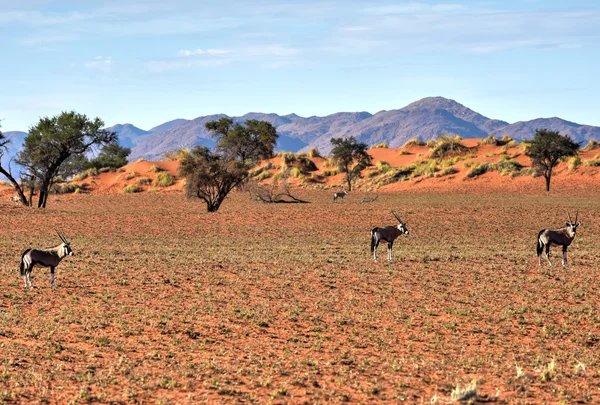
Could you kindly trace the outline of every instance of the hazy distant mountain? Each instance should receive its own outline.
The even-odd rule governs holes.
[[[436,138],[445,133],[453,133],[466,138],[475,138],[484,137],[492,133],[499,137],[507,135],[519,140],[531,138],[539,127],[559,131],[577,141],[585,143],[591,138],[600,140],[600,127],[582,125],[556,118],[540,118],[529,121],[511,124],[507,122],[486,117],[453,100],[440,97],[429,97],[414,102],[400,109],[380,112],[373,114],[366,112],[341,112],[322,117],[301,117],[295,114],[283,115],[253,112],[239,117],[231,117],[236,122],[243,122],[249,119],[265,120],[272,123],[277,129],[279,138],[276,150],[298,151],[316,147],[323,153],[329,153],[331,149],[330,138],[353,136],[366,144],[386,143],[391,147],[400,147],[408,140],[416,137],[425,141]],[[227,116],[223,114],[215,114],[190,120],[178,119],[164,123],[147,132],[130,124],[116,125],[110,128],[119,133],[121,144],[132,148],[131,161],[141,158],[152,159],[161,159],[165,152],[198,145],[214,147],[214,140],[211,135],[205,128],[205,123]]]
[[[149,132],[156,133],[168,131],[168,130],[176,128],[188,122],[189,122],[189,120],[183,119],[176,119],[171,121],[170,121],[155,127],[149,130]]]
[[[241,122],[250,119],[265,120],[271,122],[277,129],[280,138],[276,150],[298,151],[316,147],[323,153],[329,153],[331,149],[330,138],[353,136],[366,144],[386,143],[391,147],[400,147],[408,140],[416,137],[425,141],[436,138],[445,133],[452,133],[467,138],[477,138],[484,137],[492,133],[499,137],[507,135],[517,139],[531,138],[535,133],[535,129],[542,128],[559,131],[584,144],[590,138],[600,139],[600,128],[576,124],[556,118],[540,119],[512,124],[501,120],[491,119],[476,112],[455,101],[441,97],[429,97],[414,102],[400,109],[380,112],[373,114],[366,112],[343,112],[321,117],[301,117],[295,114],[281,116],[276,114],[250,113],[240,117],[233,117],[234,121]],[[163,132],[157,131],[150,137],[133,148],[131,159],[145,158],[157,159],[170,150],[198,145],[212,146],[215,142],[204,127],[204,123],[226,115],[214,115],[206,117],[200,117],[182,124],[180,120],[175,120],[179,125]]]
[[[564,120],[556,117],[551,118],[540,118],[524,122],[519,122],[505,126],[497,131],[498,136],[508,135],[516,139],[524,139],[529,138],[534,134],[536,129],[547,129],[555,131],[559,131],[562,135],[568,135],[575,141],[581,142],[585,145],[590,139],[600,140],[600,127],[586,125],[582,125]]]
[[[118,124],[113,126],[105,129],[118,133],[119,139],[119,144],[124,147],[133,148],[138,144],[144,141],[153,135],[151,132],[140,129],[131,124]]]

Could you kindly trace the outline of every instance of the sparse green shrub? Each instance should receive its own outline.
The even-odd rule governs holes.
[[[89,177],[97,176],[99,172],[98,173],[98,169],[94,168],[90,168],[74,176],[73,176],[72,180],[75,181],[81,181]]]
[[[488,136],[484,138],[479,141],[479,145],[497,145],[498,143],[498,139],[493,134],[489,134]]]
[[[134,171],[129,173],[125,176],[125,180],[130,180],[138,176],[138,173]]]
[[[404,144],[404,147],[417,146],[425,146],[426,144],[426,143],[418,138],[413,138],[409,140]]]
[[[149,185],[153,182],[152,181],[149,177],[141,177],[137,179],[136,184],[139,185]]]
[[[277,156],[281,157],[282,158],[282,162],[287,165],[291,165],[293,163],[297,161],[297,159],[296,155],[292,152],[279,152]]]
[[[468,148],[461,143],[461,138],[458,136],[453,136],[450,134],[444,135],[438,138],[431,154],[431,158],[437,159],[444,158],[453,155],[463,153],[468,151]]]
[[[256,177],[257,182],[258,181],[262,181],[269,178],[273,177],[273,173],[272,173],[268,171],[265,171],[261,173]]]
[[[498,145],[505,145],[513,141],[513,140],[510,136],[506,135],[502,137],[498,143]]]
[[[437,144],[436,140],[432,139],[430,140],[426,143],[426,146],[431,149],[434,148],[435,148],[436,144]]]
[[[311,160],[306,157],[301,157],[299,158],[298,159],[298,163],[303,167],[301,168],[305,171],[314,171],[318,170],[318,169],[315,163]]]
[[[166,187],[170,186],[174,184],[175,180],[174,176],[167,172],[161,172],[157,173],[156,177],[153,183],[154,186],[162,187]]]
[[[383,160],[381,160],[376,163],[376,165],[377,169],[380,174],[383,174],[391,171],[392,170],[393,170],[392,166],[387,162]]]
[[[337,175],[339,173],[337,169],[332,169],[334,170],[324,170],[322,175],[328,177]]]
[[[509,175],[513,176],[517,175],[520,170],[522,169],[522,165],[515,161],[506,159],[508,160],[502,160],[498,162],[489,165],[488,171],[498,171],[503,176]]]
[[[318,149],[316,148],[311,148],[308,152],[308,157],[315,158],[320,158],[322,157]]]
[[[596,141],[597,140],[590,139],[587,144],[582,150],[584,151],[588,151],[600,148],[600,142]]]
[[[123,190],[124,193],[137,193],[142,191],[143,190],[139,187],[135,185],[128,185],[130,186],[126,186]]]
[[[439,169],[435,160],[422,160],[414,164],[414,169],[412,175],[414,177],[422,176],[426,178],[434,176]]]
[[[582,162],[580,157],[579,156],[575,156],[571,158],[570,158],[568,162],[568,167],[570,171],[574,171],[575,170],[580,166]]]
[[[150,169],[151,172],[157,173],[165,171],[165,169],[160,167],[161,166],[153,165],[152,165]]]
[[[301,179],[305,177],[301,170],[299,168],[295,167],[292,167],[290,171],[290,176],[296,178]]]
[[[478,395],[477,392],[477,388],[476,381],[474,380],[464,387],[462,387],[459,385],[452,390],[451,395],[451,399],[454,401],[475,401]]]
[[[167,152],[164,154],[164,158],[167,160],[173,161],[177,161],[181,160],[190,155],[190,150],[189,148],[185,148],[180,150]]]
[[[512,148],[518,148],[520,147],[520,143],[518,141],[512,140],[503,145],[503,150],[506,151]]]
[[[371,145],[369,149],[384,148],[388,148],[388,144],[384,142],[385,143],[382,143]]]
[[[399,154],[402,155],[408,155],[412,154],[408,151],[404,149],[400,150]]]
[[[98,171],[99,173],[114,172],[116,171],[116,169],[112,167],[105,167],[98,169]]]
[[[452,166],[458,162],[466,159],[466,157],[464,156],[455,156],[457,157],[450,158],[445,160],[441,162],[441,165],[447,167]]]
[[[472,178],[476,177],[485,173],[490,169],[490,165],[486,163],[474,163],[469,170],[466,175],[467,178]]]
[[[444,169],[439,173],[439,176],[445,176],[455,174],[459,172],[459,170],[453,167],[448,167]]]
[[[535,178],[541,176],[542,174],[539,168],[535,167],[527,167],[522,169],[521,169],[519,173],[517,174],[520,176],[530,176]]]
[[[583,162],[583,165],[587,167],[596,167],[600,166],[600,159],[591,159]]]
[[[58,183],[60,184],[55,184],[53,187],[56,194],[63,194],[76,193],[80,188],[80,186],[74,183]]]
[[[491,157],[495,156],[495,153],[488,153],[484,154],[484,157]]]

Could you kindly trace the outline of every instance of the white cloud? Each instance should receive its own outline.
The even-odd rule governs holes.
[[[212,56],[216,56],[229,54],[233,51],[222,49],[197,49],[193,50],[180,50],[178,55],[186,57],[203,55]]]
[[[113,61],[111,57],[96,56],[94,59],[85,63],[84,66],[89,69],[98,70],[105,72],[111,71],[113,66]]]

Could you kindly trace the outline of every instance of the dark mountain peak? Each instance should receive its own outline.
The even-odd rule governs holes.
[[[436,110],[434,109],[443,109],[448,110],[463,109],[471,111],[470,109],[459,103],[454,100],[438,96],[434,97],[427,97],[414,102],[401,109],[403,110],[426,109]]]

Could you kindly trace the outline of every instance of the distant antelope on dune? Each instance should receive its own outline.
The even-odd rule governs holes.
[[[333,198],[334,203],[338,198],[339,198],[343,199],[348,193],[349,192],[345,190],[340,192],[335,192]]]
[[[384,241],[388,242],[388,261],[392,261],[392,249],[394,241],[397,237],[403,234],[409,235],[409,231],[406,224],[400,218],[395,212],[391,211],[394,216],[398,220],[399,224],[395,226],[388,226],[383,228],[375,227],[371,232],[371,251],[373,254],[374,260],[377,261],[376,252],[378,246],[380,241]]]
[[[542,253],[545,247],[546,254],[546,258],[550,266],[552,266],[549,256],[551,246],[562,246],[563,254],[562,263],[563,267],[567,267],[568,263],[567,253],[567,249],[574,239],[576,235],[576,231],[580,224],[578,221],[578,209],[576,212],[576,218],[574,224],[572,221],[569,212],[567,212],[569,222],[567,223],[565,227],[553,230],[549,229],[543,229],[538,233],[537,248],[537,253],[540,267],[542,264]]]
[[[63,243],[54,247],[45,249],[28,249],[23,252],[20,265],[20,272],[26,287],[35,288],[30,278],[33,267],[50,267],[50,283],[52,288],[54,288],[54,270],[65,256],[70,255],[74,255],[70,247],[70,243],[61,233],[57,231],[58,236],[60,237]]]

